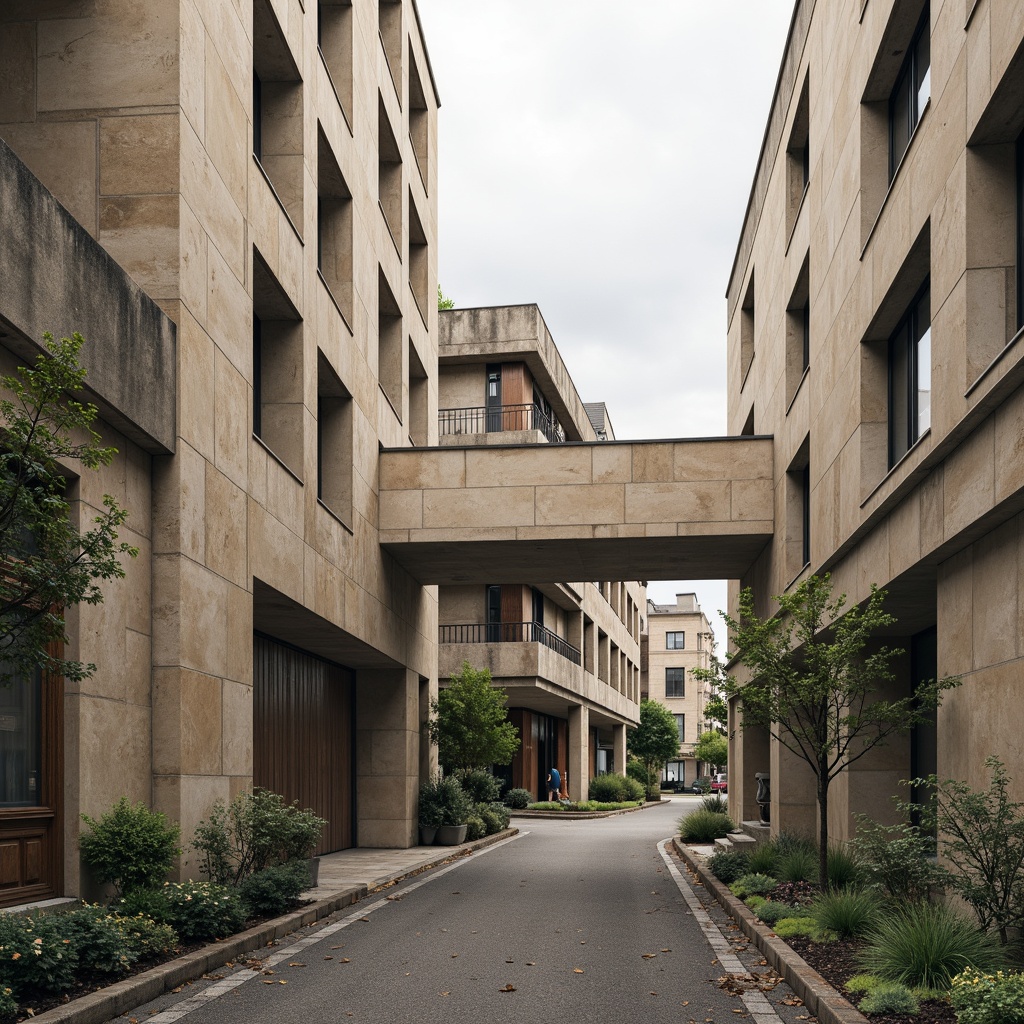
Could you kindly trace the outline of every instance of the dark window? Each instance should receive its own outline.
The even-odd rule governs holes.
[[[889,340],[888,359],[889,423],[889,467],[894,466],[930,427],[931,358],[930,335],[930,294],[927,282]]]
[[[1017,288],[1016,319],[1016,325],[1018,329],[1024,326],[1024,133],[1018,139],[1016,147],[1016,194],[1017,216],[1016,240]]]
[[[802,494],[802,562],[804,566],[810,564],[810,531],[811,527],[810,516],[810,472],[808,463],[801,471]]]
[[[929,10],[927,4],[908,49],[889,100],[889,181],[893,179],[930,95],[930,25]]]
[[[41,707],[42,699],[40,675],[37,669],[30,679],[23,676],[15,677],[11,683],[0,687],[0,741],[0,807],[39,806],[42,802],[41,778],[42,766]],[[7,663],[4,668],[11,672],[12,667]]]
[[[259,75],[254,69],[253,74],[253,152],[257,159],[262,159],[262,83]]]
[[[666,697],[681,698],[685,696],[685,668],[666,668],[665,673],[665,685]]]
[[[666,632],[666,649],[670,650],[685,649],[685,631]]]
[[[809,366],[810,342],[810,303],[809,298],[803,304],[801,315],[802,339],[802,370],[806,370]]]
[[[682,714],[675,715],[678,737],[680,744],[685,743],[685,715]]]
[[[262,436],[262,323],[260,317],[254,314],[253,319],[253,435]]]
[[[500,627],[501,623],[501,585],[488,585],[487,590],[487,640],[492,643],[499,642],[501,633]]]

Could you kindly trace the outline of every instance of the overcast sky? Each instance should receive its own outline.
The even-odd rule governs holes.
[[[794,3],[788,0],[417,0],[442,106],[439,115],[439,275],[443,291],[461,307],[537,302],[582,399],[606,402],[618,439],[712,436],[725,434],[725,291]],[[651,599],[670,604],[677,590],[695,590],[708,615],[725,605],[724,583],[673,581],[649,585]]]

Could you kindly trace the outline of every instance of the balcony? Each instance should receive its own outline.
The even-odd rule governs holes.
[[[536,404],[439,409],[439,433],[440,437],[515,431],[537,430],[551,443],[563,443],[566,439],[564,431],[553,416],[547,414]]]
[[[579,650],[541,624],[534,622],[517,622],[513,623],[486,623],[451,625],[440,625],[439,630],[439,644],[536,643],[543,645],[575,665],[581,665],[581,654]]]

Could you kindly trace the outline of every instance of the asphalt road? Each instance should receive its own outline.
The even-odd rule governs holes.
[[[635,813],[604,819],[574,821],[520,820],[522,835],[381,892],[268,951],[262,964],[237,965],[220,977],[135,1010],[124,1016],[160,1024],[182,1019],[189,1024],[286,1024],[311,1021],[412,1022],[419,1024],[498,1024],[504,1022],[642,1021],[646,1024],[732,1021],[749,1017],[740,1001],[717,986],[724,969],[699,922],[699,904],[685,899],[657,844],[675,832],[675,822],[692,801],[676,801]],[[756,1021],[779,1020],[757,1014]]]

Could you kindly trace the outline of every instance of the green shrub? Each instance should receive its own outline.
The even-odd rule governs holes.
[[[941,874],[932,859],[935,853],[935,840],[914,825],[904,824],[886,826],[877,824],[864,817],[858,817],[858,834],[850,845],[860,858],[867,880],[890,899],[900,901],[920,901],[928,899],[931,890],[940,887]]]
[[[861,973],[852,977],[846,981],[845,986],[846,990],[853,994],[865,994],[873,991],[881,985],[887,984],[873,974]]]
[[[877,899],[870,891],[846,888],[832,890],[822,893],[814,903],[812,909],[815,917],[823,926],[841,937],[859,937],[869,932],[878,919],[879,909]]]
[[[958,1024],[1024,1024],[1024,974],[998,971],[994,974],[986,974],[969,968],[952,978],[949,999],[957,1014]]]
[[[283,864],[270,866],[243,879],[237,887],[237,893],[242,902],[246,917],[277,916],[291,908],[302,893],[311,887],[308,860],[293,860]]]
[[[510,821],[510,816],[507,808],[501,802],[493,802],[486,804],[478,805],[478,813],[483,820],[486,827],[486,834],[490,835],[508,829]]]
[[[897,983],[888,983],[877,986],[864,997],[859,1004],[859,1009],[866,1014],[898,1014],[913,1015],[919,1012],[919,1004],[912,991],[904,985]]]
[[[755,894],[748,897],[743,902],[756,914],[758,910],[770,901],[759,895]]]
[[[649,789],[645,788],[642,784],[631,778],[624,778],[624,795],[621,799],[627,802],[640,802],[646,800],[659,801],[661,797],[659,787],[656,785]]]
[[[766,900],[755,912],[759,920],[773,928],[777,922],[785,918],[800,918],[813,916],[809,908],[801,906],[792,906],[788,904],[772,900]]]
[[[99,882],[113,883],[119,893],[156,886],[163,881],[174,860],[182,852],[178,844],[181,829],[175,824],[169,824],[162,813],[151,811],[141,802],[133,806],[123,796],[109,812],[97,820],[83,814],[82,818],[91,830],[80,835],[80,847],[83,860],[91,869]]]
[[[752,870],[749,866],[749,858],[746,851],[735,851],[723,850],[712,855],[708,861],[708,867],[717,878],[727,886],[743,875],[748,873]]]
[[[773,927],[775,934],[782,938],[790,939],[796,937],[806,938],[814,942],[824,942],[834,938],[814,917],[800,915],[802,916],[788,916],[780,918]]]
[[[758,873],[775,875],[779,859],[776,847],[771,842],[758,844],[748,855],[749,871]]]
[[[777,885],[777,879],[761,873],[748,873],[736,880],[729,888],[738,898],[743,899],[752,894],[762,895],[773,890]]]
[[[860,858],[855,851],[845,846],[835,845],[830,847],[827,853],[827,863],[828,883],[829,887],[841,889],[860,885],[863,880],[865,871]]]
[[[237,884],[250,875],[273,865],[296,859],[305,860],[311,856],[327,823],[310,809],[300,809],[297,801],[287,805],[282,795],[257,787],[251,792],[241,792],[227,807],[219,800],[210,815],[197,826],[190,847],[202,854],[204,871],[210,880],[220,885]]]
[[[560,811],[564,809],[561,803],[549,801],[543,801],[539,802],[534,802],[529,804],[527,810],[554,811]],[[577,805],[571,805],[574,810]]]
[[[14,998],[21,1002],[35,995],[58,994],[71,988],[74,984],[78,965],[78,951],[59,930],[57,915],[42,914],[32,917],[4,914],[0,914],[0,948],[3,952],[4,970],[0,983],[12,989]]]
[[[784,856],[796,850],[806,850],[816,857],[818,850],[817,842],[812,838],[796,833],[782,831],[772,840],[772,844],[780,856]]]
[[[969,920],[948,905],[922,902],[907,904],[881,917],[866,937],[867,943],[858,955],[858,962],[863,969],[885,980],[900,982],[911,987],[920,986],[948,990],[953,977],[968,968],[991,972],[1006,966],[1006,954],[994,938],[983,933]]]
[[[237,890],[213,882],[201,881],[188,881],[179,883],[166,883],[158,890],[142,890],[131,894],[122,901],[122,909],[128,913],[144,913],[162,923],[172,927],[183,941],[202,941],[225,937],[241,930],[246,920],[245,908]]]
[[[0,1020],[12,1020],[18,1015],[18,1004],[13,995],[13,989],[0,984]]]
[[[80,970],[108,974],[125,974],[140,955],[133,948],[125,931],[118,927],[116,915],[106,908],[96,905],[84,905],[61,915],[59,929],[63,936],[76,951]]]
[[[466,818],[467,831],[466,836],[467,841],[475,841],[484,837],[487,833],[486,825],[482,817],[475,811],[471,811]]]
[[[144,915],[127,916],[120,914],[114,914],[114,924],[124,935],[136,960],[145,960],[172,952],[178,944],[178,935],[172,927]]]
[[[725,836],[734,829],[734,824],[728,815],[698,809],[681,818],[679,822],[679,833],[684,842],[695,843],[706,843]]]
[[[475,804],[492,802],[499,799],[501,788],[501,780],[483,769],[463,769],[455,772],[454,774],[471,800]]]
[[[779,879],[784,882],[816,881],[818,873],[818,859],[816,853],[811,853],[804,849],[794,849],[778,857],[775,872]]]
[[[626,776],[636,781],[646,790],[657,785],[656,773],[650,772],[645,764],[637,757],[630,755],[627,760],[626,771]]]
[[[703,797],[701,801],[701,807],[706,810],[716,813],[728,813],[728,805],[727,800],[717,793],[714,793]]]
[[[532,796],[528,790],[521,788],[512,788],[505,794],[504,801],[505,806],[512,809],[526,809],[531,802]]]

